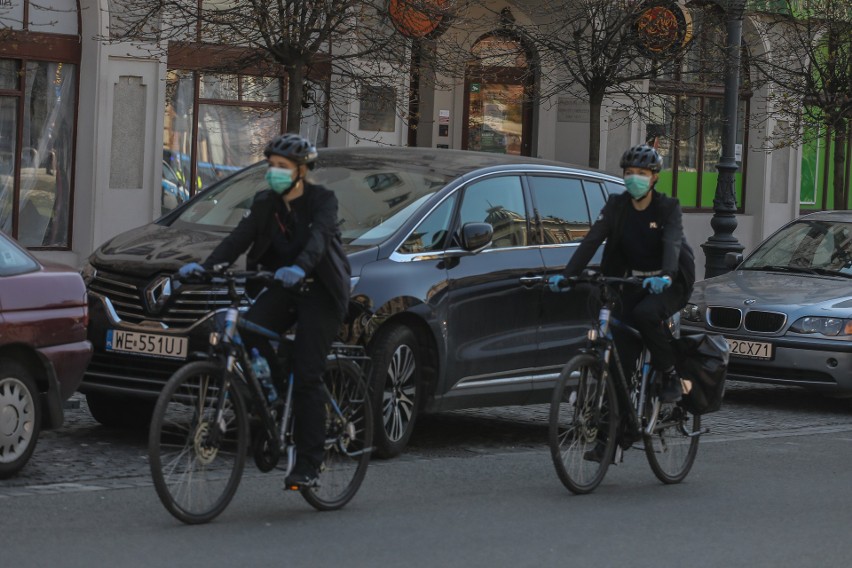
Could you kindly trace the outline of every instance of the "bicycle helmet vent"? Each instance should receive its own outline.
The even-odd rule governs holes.
[[[629,148],[623,155],[619,166],[623,169],[630,167],[648,169],[654,172],[659,172],[662,168],[663,162],[662,158],[654,148],[644,145],[640,145]]]
[[[288,133],[276,137],[268,143],[264,150],[264,155],[268,158],[272,155],[276,155],[281,156],[299,164],[311,164],[317,159],[318,155],[315,146],[302,136],[296,134]]]

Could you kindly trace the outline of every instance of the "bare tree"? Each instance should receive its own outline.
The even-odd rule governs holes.
[[[306,95],[306,77],[322,69],[321,75],[336,78],[336,88],[329,94],[351,100],[352,94],[366,84],[398,86],[401,78],[400,67],[405,61],[408,41],[392,27],[386,17],[386,0],[156,0],[149,2],[120,1],[113,3],[113,23],[109,42],[129,42],[141,46],[162,58],[177,47],[186,51],[203,47],[212,54],[204,65],[208,71],[233,73],[248,69],[265,70],[273,74],[287,73],[286,107],[288,131],[298,132]],[[386,102],[395,106],[397,100]]]
[[[826,132],[833,141],[833,196],[835,209],[847,209],[849,200],[846,158],[852,108],[852,5],[849,1],[823,0],[783,0],[772,4],[773,10],[761,14],[763,32],[772,48],[768,53],[752,57],[752,64],[762,79],[770,84],[767,114],[779,120],[786,128],[777,127],[771,141],[775,146],[796,145],[811,141]]]
[[[657,75],[677,58],[682,48],[688,41],[688,30],[683,30],[679,45],[667,45],[655,52],[642,49],[637,39],[638,17],[646,7],[644,2],[631,0],[547,0],[541,2],[537,13],[542,23],[532,26],[518,26],[518,31],[538,48],[544,66],[551,65],[560,75],[550,78],[550,89],[539,94],[543,98],[566,94],[586,98],[589,103],[590,121],[589,166],[599,167],[602,104],[607,97],[627,99],[630,111],[639,112],[646,107],[648,92],[643,81]]]

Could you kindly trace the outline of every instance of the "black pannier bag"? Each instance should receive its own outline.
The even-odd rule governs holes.
[[[682,379],[692,383],[691,391],[683,397],[682,405],[688,411],[694,414],[706,414],[720,409],[724,394],[729,354],[729,345],[723,336],[715,334],[698,334],[679,337],[674,342],[677,358],[676,368]]]

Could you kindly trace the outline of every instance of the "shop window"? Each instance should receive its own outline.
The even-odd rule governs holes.
[[[76,128],[75,124],[80,56],[78,9],[77,0],[51,0],[37,3],[23,0],[0,9],[0,29],[4,29],[4,41],[0,43],[0,229],[30,248],[69,250],[71,244]]]
[[[684,209],[712,209],[718,175],[716,166],[721,159],[724,128],[724,64],[723,47],[715,40],[726,37],[723,25],[716,17],[704,16],[695,19],[696,32],[693,44],[682,60],[665,71],[651,84],[652,94],[650,112],[651,119],[647,125],[647,139],[662,155],[664,163],[656,189],[678,198]],[[735,174],[735,191],[738,210],[742,211],[744,206],[748,140],[750,101],[747,49],[743,48],[740,97],[737,122],[736,155],[740,168]]]

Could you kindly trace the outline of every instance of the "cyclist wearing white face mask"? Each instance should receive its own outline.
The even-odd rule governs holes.
[[[637,328],[651,353],[654,366],[662,373],[663,381],[660,397],[663,402],[675,402],[681,398],[681,385],[674,367],[675,357],[664,322],[687,304],[695,279],[694,255],[683,234],[681,209],[678,200],[657,192],[654,188],[662,166],[662,158],[652,147],[641,145],[630,148],[623,154],[620,165],[623,169],[626,192],[609,198],[598,219],[575,252],[562,274],[551,277],[549,283],[552,290],[565,290],[557,285],[565,277],[579,274],[587,265],[600,245],[606,240],[601,266],[604,275],[621,277],[632,275],[644,278],[642,289],[624,289],[620,318]],[[631,365],[638,355],[640,346],[632,345],[624,338],[617,337],[625,365]]]

